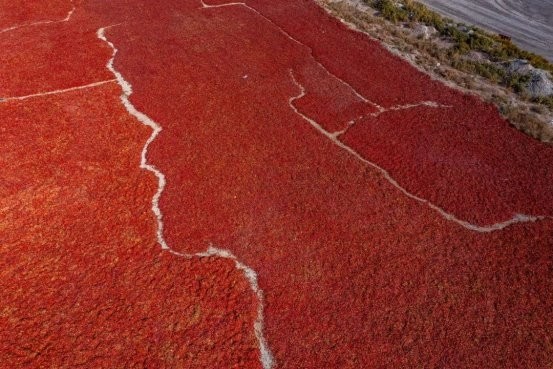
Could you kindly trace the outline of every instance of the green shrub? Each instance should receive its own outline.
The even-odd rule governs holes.
[[[528,75],[511,74],[507,74],[504,78],[502,82],[502,84],[506,86],[507,87],[512,88],[515,92],[520,94],[521,93],[525,91],[525,88],[530,80],[531,77]]]
[[[484,63],[461,59],[458,57],[452,59],[452,66],[457,69],[473,74],[476,74],[493,81],[497,83],[500,83],[504,81],[507,75],[504,69],[492,64],[488,63]]]
[[[423,23],[429,26],[432,26],[441,32],[441,31],[446,25],[443,17],[436,12],[432,11],[422,4],[411,0],[405,0],[405,9],[410,16],[411,21]]]
[[[404,22],[409,20],[409,14],[407,10],[397,5],[394,1],[390,0],[377,0],[373,2],[373,6],[379,11],[384,18],[390,21],[395,23],[400,22]]]

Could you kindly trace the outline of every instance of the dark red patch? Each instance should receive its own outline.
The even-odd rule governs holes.
[[[387,112],[375,118],[370,117],[358,123],[340,139],[367,159],[387,169],[398,182],[409,191],[428,200],[460,218],[479,225],[486,225],[507,221],[517,214],[553,216],[553,149],[521,133],[499,118],[495,109],[475,100],[472,109],[419,107],[405,110]]]

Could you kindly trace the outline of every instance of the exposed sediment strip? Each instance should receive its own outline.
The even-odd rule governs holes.
[[[61,336],[67,332],[94,337],[87,343],[92,361],[104,354],[103,364],[87,363],[91,367],[125,366],[125,353],[140,366],[161,367],[172,357],[192,368],[190,358],[206,367],[225,368],[225,353],[232,353],[239,367],[260,368],[264,355],[259,346],[259,293],[251,293],[259,280],[232,257],[254,266],[266,295],[266,331],[280,368],[296,368],[299,362],[303,368],[416,367],[446,358],[452,366],[493,367],[524,365],[528,367],[546,367],[551,353],[542,344],[550,339],[551,321],[543,312],[551,310],[550,222],[527,223],[489,234],[468,231],[391,187],[386,178],[321,133],[290,107],[289,99],[301,90],[290,81],[289,67],[307,96],[292,105],[330,133],[363,113],[350,114],[331,129],[315,112],[329,104],[357,102],[345,88],[337,88],[336,101],[316,92],[321,86],[315,78],[305,79],[305,69],[318,69],[303,48],[297,47],[253,13],[239,7],[222,11],[199,11],[195,0],[185,21],[166,27],[166,19],[174,16],[173,8],[185,2],[167,3],[171,10],[146,25],[139,21],[108,35],[121,51],[118,69],[132,82],[136,95],[127,98],[162,124],[164,130],[147,152],[143,150],[153,128],[138,123],[120,101],[121,87],[114,84],[1,105],[8,130],[27,137],[10,143],[18,150],[4,151],[14,184],[27,178],[48,186],[51,171],[66,165],[79,170],[57,170],[72,183],[51,183],[54,191],[64,190],[56,207],[41,203],[53,219],[63,218],[73,231],[45,241],[35,250],[26,250],[26,240],[41,234],[41,241],[66,227],[55,220],[46,232],[10,232],[4,258],[7,262],[1,300],[10,308],[9,290],[14,297],[29,296],[17,311],[9,311],[4,323],[20,316],[28,325],[2,326],[6,339],[0,342],[1,353],[29,345],[34,351],[19,355],[39,367],[53,363],[51,357],[66,358],[65,353],[78,353],[74,363],[83,363],[82,350]],[[419,111],[430,111],[438,122],[456,111],[425,106],[383,114],[381,121],[364,118],[341,142],[383,168],[412,193],[420,194],[395,168],[347,137],[355,136],[357,128],[375,128],[364,137],[374,142],[388,123],[393,134],[411,124]],[[169,180],[161,201],[166,228],[163,239],[181,253],[155,247],[157,226],[151,215],[151,199],[160,184],[136,160],[143,154],[160,166]],[[230,327],[234,318],[240,317],[237,333],[199,350],[205,360],[196,360],[194,348],[202,344],[189,324],[196,294],[213,299],[202,307],[202,317],[216,311],[216,325],[201,325],[197,330],[208,343],[221,336],[216,328]],[[24,95],[114,78],[104,66],[114,49],[98,47],[102,52],[93,65],[105,75],[70,82],[29,86],[24,92],[5,92],[6,96]],[[57,320],[57,313],[79,324],[73,328],[54,331],[44,340],[35,325]],[[35,290],[14,269],[28,270],[33,258],[52,269],[35,268],[41,277]],[[49,161],[32,160],[42,149],[74,143],[70,159],[53,150]],[[54,288],[45,288],[57,270],[67,271],[59,256],[77,269]],[[490,224],[513,215],[489,209],[493,217],[473,220],[469,209],[462,217],[478,224]],[[226,63],[213,75],[211,61],[235,61],[244,56],[254,62],[234,70]],[[144,364],[142,357],[128,352],[145,343],[148,357],[160,354],[160,364]],[[170,335],[164,345],[158,344],[159,314],[165,314]],[[244,303],[239,306],[222,299],[233,286],[238,286]],[[73,200],[85,205],[91,190],[103,200],[85,213]],[[450,103],[430,95],[384,104],[390,106],[433,100]],[[133,338],[153,320],[151,334],[124,342],[125,331]],[[96,169],[113,173],[98,179],[79,175]],[[147,316],[133,319],[127,310],[138,304]],[[51,224],[15,214],[22,225]],[[45,176],[33,178],[27,167],[40,164]],[[50,291],[64,291],[57,304],[44,297]],[[232,250],[233,254],[213,247],[204,252],[208,240]],[[448,193],[463,195],[473,187],[459,185]],[[31,191],[23,190],[13,199],[24,204]],[[113,312],[121,311],[122,325],[113,328]],[[240,336],[248,341],[240,351],[233,338]],[[51,245],[58,245],[59,259],[50,259]],[[81,305],[71,292],[76,285],[81,292]],[[144,66],[150,67],[155,79],[144,78]],[[315,76],[323,80],[337,82],[322,71]],[[431,134],[425,125],[409,132]],[[444,207],[429,193],[418,195]],[[34,107],[37,112],[26,119],[18,119]],[[90,45],[105,46],[92,34]],[[262,80],[255,70],[268,65]],[[318,27],[320,18],[302,17]],[[138,239],[130,228],[142,224]],[[250,40],[251,49],[239,47],[242,40]],[[308,111],[303,104],[311,97],[315,102]],[[104,291],[103,298],[92,300],[89,295]],[[110,18],[91,28],[120,21]],[[278,59],[289,47],[292,58]],[[80,320],[74,312],[78,307],[87,318]],[[371,97],[361,83],[347,79]],[[425,162],[424,157],[413,160],[413,168]],[[190,46],[200,47],[206,54],[197,55]],[[240,99],[229,96],[228,91],[243,93]],[[111,296],[120,296],[120,303],[111,304]],[[176,67],[168,71],[167,55]],[[92,283],[73,282],[87,276]],[[195,30],[194,20],[207,23]],[[51,146],[37,143],[50,137]],[[387,114],[400,118],[386,123]],[[45,33],[59,27],[40,27]],[[123,353],[123,361],[117,361],[117,350]],[[220,365],[206,365],[212,357]],[[128,176],[137,179],[121,186]],[[35,200],[48,198],[40,191]],[[458,214],[456,208],[445,207],[450,213]],[[42,117],[54,117],[41,125]],[[194,86],[206,88],[201,95]],[[276,71],[273,61],[282,61]],[[222,85],[211,83],[216,76]],[[130,278],[120,283],[125,272]]]
[[[130,83],[124,79],[121,73],[114,68],[113,63],[118,50],[105,36],[105,30],[110,27],[103,27],[97,30],[97,37],[109,45],[113,50],[111,59],[107,62],[106,66],[114,75],[123,92],[120,98],[122,103],[128,112],[143,124],[151,128],[152,132],[145,144],[141,154],[140,167],[145,170],[152,172],[156,177],[158,181],[157,191],[152,198],[152,211],[156,217],[157,225],[157,240],[162,249],[169,251],[171,254],[189,259],[196,257],[216,257],[233,260],[237,269],[242,271],[256,297],[258,302],[257,313],[257,317],[254,323],[254,332],[258,341],[260,361],[264,369],[271,369],[274,365],[274,359],[267,342],[263,334],[264,320],[263,314],[264,304],[264,297],[263,292],[259,287],[256,272],[245,264],[241,262],[229,251],[210,246],[205,252],[192,254],[182,253],[173,250],[167,243],[164,238],[163,232],[164,226],[163,219],[163,215],[159,206],[159,201],[167,182],[165,176],[156,166],[147,162],[148,147],[156,138],[162,130],[162,127],[145,114],[137,110],[130,101],[129,98],[132,93],[132,87]]]
[[[434,101],[424,101],[419,103],[402,105],[398,105],[387,108],[380,109],[376,112],[368,114],[364,116],[360,116],[353,120],[347,123],[347,125],[344,129],[337,131],[331,133],[332,136],[336,138],[347,133],[350,128],[357,124],[357,121],[369,116],[376,117],[384,113],[391,111],[405,110],[414,108],[424,106],[435,108],[450,108],[454,106],[450,105],[446,105],[438,103]]]
[[[477,232],[491,232],[501,230],[514,224],[528,222],[533,222],[545,219],[549,216],[541,215],[516,213],[510,218],[499,222],[488,224],[479,224],[464,220],[430,201],[422,197],[416,195],[409,191],[396,180],[390,174],[387,170],[363,157],[359,152],[338,139],[356,125],[356,119],[350,122],[341,130],[333,132],[328,132],[319,124],[315,122],[316,128],[338,145],[360,160],[381,171],[389,182],[407,196],[419,202],[426,204],[432,209],[436,211],[447,220],[452,221],[469,230]],[[384,107],[367,99],[352,86],[348,83],[332,73],[319,61],[314,57],[313,50],[310,46],[306,45],[295,38],[272,20],[256,9],[243,2],[232,2],[214,5],[209,5],[201,0],[202,7],[206,9],[215,8],[220,8],[232,6],[241,6],[253,12],[267,21],[272,25],[277,28],[280,33],[295,43],[303,47],[308,49],[310,57],[315,63],[325,70],[328,75],[345,85],[360,99],[364,102],[374,106],[378,111],[368,115],[375,117],[387,112],[412,109],[419,107],[424,107],[444,109],[452,108],[455,106],[448,104],[444,104],[434,101],[428,100],[406,104],[393,105],[388,107]],[[306,119],[313,120],[295,109],[296,112]],[[293,100],[296,100],[304,96],[304,94]]]
[[[294,105],[294,101],[303,97],[306,93],[305,89],[297,80],[294,75],[293,70],[290,70],[290,76],[293,82],[298,88],[300,92],[297,96],[294,96],[289,99],[289,104],[293,111],[311,124],[314,128],[332,141],[336,145],[349,153],[359,160],[381,172],[385,179],[405,195],[410,198],[426,205],[439,213],[442,217],[459,225],[469,230],[482,233],[487,233],[501,230],[514,224],[539,221],[548,218],[545,216],[536,216],[521,214],[515,214],[512,218],[502,222],[484,226],[475,224],[462,220],[426,199],[420,197],[410,192],[402,186],[383,168],[365,158],[352,148],[340,141],[337,136],[342,132],[337,132],[331,133],[327,131],[319,124],[299,111]]]
[[[68,22],[71,18],[76,8],[72,0],[71,2],[72,8],[68,11],[67,15],[62,19],[58,20],[45,20],[28,23],[20,24],[16,25],[6,28],[0,30],[0,34],[8,32],[19,29],[25,27],[36,26],[40,25],[57,23]]]
[[[208,5],[202,0],[201,1],[202,7],[206,9],[214,8],[218,8],[230,6],[242,6],[255,13],[277,28],[280,33],[295,43],[307,49],[312,60],[318,65],[330,76],[349,88],[360,100],[373,106],[379,110],[384,112],[385,108],[375,102],[369,100],[347,82],[337,76],[327,69],[320,61],[315,58],[312,48],[295,38],[272,20],[256,9],[243,2],[234,2],[216,5]]]
[[[109,83],[113,83],[117,81],[116,79],[107,80],[101,81],[79,86],[62,89],[55,90],[43,92],[21,96],[11,97],[0,97],[0,102],[4,102],[16,100],[24,100],[32,98],[42,97],[57,94],[75,91],[85,89],[97,87]]]

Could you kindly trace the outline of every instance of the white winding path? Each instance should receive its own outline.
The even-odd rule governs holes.
[[[115,79],[101,81],[79,86],[49,91],[36,93],[22,96],[8,97],[0,97],[0,103],[9,101],[18,100],[24,100],[32,98],[41,97],[58,94],[79,90],[92,88],[100,86],[109,83],[114,83],[118,81]]]
[[[259,288],[257,275],[255,271],[240,261],[229,251],[210,246],[205,252],[192,254],[182,253],[173,250],[164,239],[164,230],[163,215],[159,206],[159,201],[167,183],[165,175],[155,166],[147,162],[148,148],[162,130],[161,126],[145,114],[137,110],[129,99],[132,93],[132,87],[114,67],[113,62],[118,50],[105,36],[105,30],[110,27],[98,28],[97,37],[111,47],[113,51],[111,59],[107,63],[106,68],[115,75],[115,80],[122,88],[121,102],[128,112],[143,124],[151,128],[152,133],[146,142],[141,153],[140,168],[152,172],[158,180],[158,188],[152,199],[152,210],[157,220],[157,240],[161,248],[177,256],[186,258],[203,257],[209,257],[213,256],[233,260],[237,269],[243,272],[258,300],[257,317],[254,323],[254,330],[259,346],[261,363],[264,369],[271,369],[275,366],[275,362],[263,333],[264,326],[263,322],[264,298],[263,291]],[[306,93],[305,88],[296,80],[293,70],[289,70],[292,81],[299,91],[298,95],[289,98],[289,104],[292,110],[306,121],[319,132],[328,138],[336,145],[350,154],[360,161],[378,170],[386,180],[406,196],[429,207],[437,212],[444,218],[472,231],[486,233],[500,230],[517,223],[534,222],[549,217],[517,214],[512,218],[504,222],[484,226],[478,225],[462,220],[427,200],[411,193],[403,187],[384,169],[360,155],[357,151],[343,143],[337,137],[345,131],[331,133],[325,130],[321,125],[298,110],[294,105],[294,101],[304,97]],[[270,23],[289,39],[307,49],[312,59],[332,77],[352,90],[360,100],[377,108],[378,112],[370,115],[377,115],[392,110],[409,109],[418,106],[427,106],[437,108],[449,108],[431,101],[423,101],[419,103],[385,108],[369,100],[362,95],[352,86],[332,73],[322,64],[314,58],[312,49],[294,38],[270,19],[255,9],[242,2],[235,2],[217,5],[207,5],[201,0],[202,9],[219,8],[229,6],[242,6],[257,14]],[[68,15],[64,21],[68,20],[71,16],[73,9]],[[48,23],[53,21],[35,22],[35,24]],[[352,120],[346,129],[356,123]],[[106,83],[111,81],[99,82]]]
[[[16,25],[3,29],[0,30],[0,34],[12,31],[20,28],[48,24],[60,23],[64,22],[68,22],[71,18],[76,8],[72,0],[71,3],[72,7],[68,12],[67,14],[64,18],[60,20],[46,20],[38,21],[30,23],[25,23],[17,25]]]
[[[162,130],[162,127],[145,114],[137,110],[134,105],[130,102],[129,98],[132,93],[132,86],[113,66],[114,59],[118,51],[112,42],[108,41],[105,35],[105,30],[110,27],[104,27],[97,30],[97,37],[111,47],[113,51],[111,59],[108,61],[106,66],[114,75],[123,92],[120,98],[127,111],[139,121],[152,129],[152,133],[146,142],[141,153],[140,168],[151,172],[158,178],[158,188],[152,199],[152,209],[157,221],[157,240],[161,247],[174,255],[188,259],[198,257],[218,257],[233,260],[237,269],[243,272],[258,300],[257,317],[254,323],[254,332],[258,342],[260,354],[260,359],[263,369],[272,369],[275,363],[267,342],[263,334],[264,324],[264,297],[263,292],[259,287],[257,275],[254,270],[238,260],[230,251],[221,249],[211,246],[204,252],[192,254],[182,253],[173,250],[167,243],[164,238],[164,230],[163,215],[159,206],[159,200],[163,192],[166,185],[166,179],[164,174],[155,166],[147,162],[147,155],[149,146],[156,138]]]
[[[325,130],[321,125],[298,110],[294,105],[294,101],[303,97],[306,93],[304,86],[299,83],[294,75],[293,70],[289,70],[290,75],[292,82],[298,87],[299,95],[289,98],[289,105],[293,111],[309,123],[313,127],[329,139],[336,145],[350,154],[360,161],[376,169],[383,174],[384,178],[406,196],[416,201],[424,204],[436,211],[444,218],[474,232],[486,233],[501,230],[513,224],[539,221],[548,218],[544,216],[534,216],[522,214],[516,214],[514,217],[503,222],[490,225],[480,226],[460,219],[445,210],[425,199],[411,193],[403,187],[383,168],[365,158],[355,150],[338,139],[338,135],[342,132],[336,132],[332,133]]]
[[[513,224],[539,221],[548,218],[547,216],[537,216],[521,214],[515,214],[512,218],[502,222],[489,225],[479,225],[470,223],[459,218],[427,200],[412,193],[402,186],[383,168],[365,158],[356,151],[339,140],[338,137],[343,134],[355,124],[355,120],[349,122],[343,130],[335,132],[328,132],[319,124],[301,112],[294,106],[293,102],[307,95],[305,89],[296,79],[291,69],[290,75],[294,83],[300,90],[300,95],[290,98],[289,104],[295,113],[299,115],[325,136],[330,139],[333,143],[346,151],[362,162],[378,170],[384,175],[385,179],[405,195],[410,198],[426,205],[439,213],[442,217],[459,225],[469,230],[482,233],[487,233],[501,230]],[[326,71],[327,74],[349,88],[360,100],[377,108],[377,112],[370,114],[376,116],[388,111],[409,109],[420,106],[426,106],[434,108],[450,108],[451,106],[437,103],[433,101],[423,101],[411,104],[393,106],[388,108],[385,108],[376,103],[369,100],[348,83],[332,73],[319,61],[314,57],[312,48],[304,44],[293,37],[278,25],[257,10],[243,2],[232,2],[216,5],[209,5],[201,0],[202,9],[220,8],[231,6],[242,6],[258,15],[277,28],[279,32],[295,43],[300,45],[308,50],[309,54],[313,61]]]

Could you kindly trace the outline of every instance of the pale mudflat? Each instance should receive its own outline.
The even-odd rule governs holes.
[[[553,62],[553,0],[457,0],[453,1],[447,0],[421,0],[421,2],[441,13],[457,20],[477,25],[495,32],[506,35],[511,37],[513,41],[524,49],[534,52],[545,57]]]

